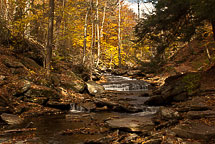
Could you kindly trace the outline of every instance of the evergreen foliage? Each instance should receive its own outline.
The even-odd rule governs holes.
[[[205,21],[211,22],[213,29],[214,34],[215,22],[214,23],[215,17],[215,1],[213,0],[157,0],[152,1],[155,5],[155,10],[140,21],[138,23],[135,30],[136,34],[138,37],[138,41],[144,43],[145,40],[148,39],[152,41],[156,44],[157,48],[157,54],[163,54],[166,48],[176,41],[189,42],[198,31],[199,28],[204,25]]]

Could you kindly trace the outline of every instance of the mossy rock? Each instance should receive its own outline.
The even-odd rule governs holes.
[[[85,82],[79,77],[72,72],[66,72],[68,73],[59,75],[59,78],[61,82],[61,85],[66,89],[70,89],[76,92],[83,92],[86,86]]]
[[[31,86],[31,82],[26,80],[20,80],[14,83],[16,87],[16,90],[14,94],[12,94],[17,96],[18,95],[23,95],[21,94],[25,95],[23,94],[29,90]]]
[[[58,92],[53,89],[43,86],[32,86],[34,87],[30,87],[32,88],[30,89],[25,93],[25,97],[30,98],[34,98],[36,99],[38,97],[45,97],[49,99],[57,100],[61,98],[61,96]]]
[[[23,68],[24,66],[21,62],[9,59],[5,59],[3,62],[7,67],[12,68]]]
[[[166,90],[171,89],[172,94],[176,95],[183,92],[187,92],[189,94],[187,95],[192,95],[200,86],[201,82],[200,79],[201,81],[201,74],[199,73],[185,73],[187,74],[183,74],[170,77],[166,79],[165,84],[162,89],[164,91],[168,91]]]
[[[145,102],[145,104],[152,105],[162,105],[169,104],[174,101],[183,101],[198,92],[201,84],[201,74],[199,73],[185,73],[187,74],[175,75],[177,76],[172,76],[166,79],[165,84],[165,85],[161,87],[160,92],[160,94],[150,98],[150,99]]]
[[[29,69],[34,71],[38,71],[42,69],[42,67],[36,63],[33,59],[26,57],[22,57],[20,58],[23,65]]]
[[[199,73],[189,73],[187,74],[183,77],[182,81],[185,85],[184,86],[189,95],[191,95],[200,87],[201,81],[201,74]]]

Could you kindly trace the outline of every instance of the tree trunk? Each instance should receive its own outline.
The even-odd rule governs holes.
[[[118,21],[118,57],[119,65],[117,66],[121,67],[121,0],[119,0],[119,5],[118,10],[119,8]]]
[[[65,9],[65,0],[61,0],[63,1],[60,1],[60,6],[61,4],[62,8],[61,14],[57,16],[55,22],[56,20],[55,33],[56,35],[55,50],[58,54],[59,53],[61,48],[61,44],[64,43],[66,42],[62,42],[61,38],[62,40],[62,36],[64,40],[64,28],[65,27],[61,28],[62,22],[65,16],[65,11],[64,13]],[[64,27],[64,24],[63,25]]]
[[[103,17],[101,28],[101,35],[100,33],[101,37],[100,37],[102,40],[103,36],[103,30],[104,24],[106,13],[107,2],[106,0],[104,8]]]
[[[215,20],[211,20],[212,27],[214,42],[215,40]]]
[[[208,47],[206,45],[206,51],[208,59],[211,65],[212,60],[211,62],[211,57]]]
[[[51,66],[52,53],[53,37],[53,30],[54,14],[54,0],[49,0],[49,15],[48,30],[47,44],[46,51],[46,60],[45,65],[46,63],[45,67],[47,71],[47,75],[49,75],[50,74]]]
[[[91,9],[87,8],[87,13],[86,11],[85,19],[84,32],[84,40],[83,53],[83,65],[85,63],[86,57],[86,49],[87,45],[86,47],[87,40],[86,42],[87,34],[87,24],[88,26],[87,22],[89,11]]]
[[[19,15],[18,9],[19,7],[17,1],[18,0],[15,0],[14,3],[15,3],[15,7],[13,11],[13,21],[15,21],[19,19],[20,18]]]
[[[97,42],[98,48],[98,50],[97,53],[98,51],[97,56],[97,61],[96,68],[99,64],[100,60],[100,35],[99,20],[99,6],[98,8],[99,1],[97,0],[96,3],[96,22],[97,34],[97,38],[98,42],[97,40],[98,44]]]
[[[27,18],[30,14],[30,10],[31,0],[27,0],[26,3],[25,11],[26,17]],[[30,36],[30,23],[29,21],[26,25],[26,27],[25,32],[24,32],[26,37],[29,38]]]
[[[63,0],[63,22],[64,22],[63,26],[62,35],[64,39],[63,40],[63,46],[61,51],[63,51],[65,55],[65,49],[68,43],[66,42],[68,42],[66,38],[65,37],[66,33],[67,21],[65,14],[65,9],[67,1],[68,0]]]
[[[55,31],[56,37],[55,42],[56,40],[55,44],[55,48],[54,51],[58,51],[60,48],[60,42],[61,34],[60,36],[61,30],[62,16],[57,16],[56,18]]]
[[[6,4],[5,13],[5,19],[8,24],[9,22],[9,0],[6,0]]]
[[[94,39],[94,25],[92,21],[92,27],[91,40],[91,44],[90,57],[90,80],[92,81],[93,65],[93,48],[94,42],[93,37]]]
[[[140,0],[137,0],[138,8],[138,21],[140,18]]]
[[[1,16],[3,17],[4,12],[3,7],[3,0],[1,0]]]

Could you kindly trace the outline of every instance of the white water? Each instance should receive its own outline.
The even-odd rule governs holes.
[[[86,112],[86,109],[81,106],[78,105],[74,103],[71,103],[70,106],[70,112],[73,113],[81,113]]]
[[[105,74],[103,75],[108,78],[106,79],[110,82],[114,82],[125,81],[131,80],[135,80],[137,79],[127,77],[119,76],[117,76],[109,74]]]
[[[148,89],[149,84],[147,82],[135,79],[129,78],[130,77],[116,76],[108,74],[107,74],[105,75],[108,81],[108,83],[102,84],[105,90],[120,91],[147,91]]]
[[[113,83],[111,84],[105,84],[102,86],[106,89],[105,90],[122,91],[144,91],[148,90],[148,85],[144,85],[136,83],[131,83],[133,84],[129,83],[119,83],[121,84],[117,83]]]
[[[143,112],[139,112],[131,115],[140,116],[144,116],[156,114],[159,110],[161,108],[157,107],[145,107],[143,110]]]

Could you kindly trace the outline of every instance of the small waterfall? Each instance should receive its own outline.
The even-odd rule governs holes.
[[[147,107],[147,106],[143,108],[143,112],[141,112],[133,114],[133,115],[138,116],[144,116],[156,114],[159,110],[161,108],[157,107]]]
[[[83,107],[75,103],[71,103],[70,106],[70,112],[73,113],[82,113],[80,112],[84,113],[82,112],[87,112],[86,108]]]
[[[147,91],[148,89],[149,84],[146,82],[141,80],[133,79],[128,77],[118,76],[107,74],[104,76],[107,78],[108,82],[102,84],[105,90],[120,91]]]
[[[111,82],[115,82],[124,81],[135,80],[137,79],[128,78],[130,77],[117,76],[109,74],[105,74],[105,76],[106,76],[108,81]]]
[[[115,83],[103,84],[103,86],[105,89],[106,90],[121,91],[144,91],[148,90],[148,84],[146,83],[135,83],[135,81],[131,83],[125,83],[127,82],[121,83]]]

